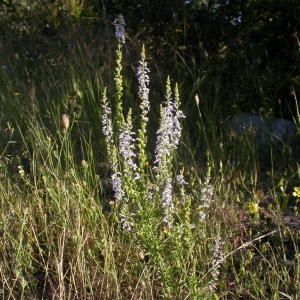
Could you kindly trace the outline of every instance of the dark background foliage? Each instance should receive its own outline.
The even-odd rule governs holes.
[[[211,76],[220,78],[220,86],[201,93],[214,100],[216,92],[221,100],[220,109],[220,119],[225,118],[227,114],[242,112],[256,112],[261,106],[273,116],[291,119],[295,106],[294,90],[299,96],[299,26],[300,2],[293,0],[220,0],[216,1],[150,0],[144,1],[92,0],[78,1],[77,7],[68,6],[66,1],[29,1],[5,0],[0,3],[0,32],[2,63],[25,64],[34,73],[46,63],[54,63],[60,55],[74,49],[78,40],[88,48],[92,59],[97,59],[97,51],[110,50],[109,41],[102,39],[109,34],[113,37],[113,26],[106,25],[112,23],[118,14],[122,14],[126,22],[126,30],[130,40],[127,45],[129,61],[135,65],[139,57],[141,43],[146,44],[147,53],[153,72],[153,83],[164,80],[167,74],[180,83],[184,105],[192,100],[195,92],[201,92],[203,82],[209,82]]]

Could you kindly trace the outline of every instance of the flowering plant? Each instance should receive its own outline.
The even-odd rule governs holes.
[[[122,107],[122,45],[125,41],[124,20],[120,17],[115,20],[116,28],[116,36],[119,42],[116,61],[117,65],[115,72],[116,93],[115,97],[116,103],[114,112],[110,107],[105,88],[102,97],[102,128],[106,143],[107,153],[110,163],[112,173],[111,177],[115,200],[118,204],[117,216],[121,226],[122,232],[132,237],[138,246],[139,250],[149,254],[151,260],[155,266],[159,277],[163,284],[163,295],[169,296],[167,287],[171,285],[173,280],[171,275],[179,271],[178,258],[186,255],[192,241],[191,232],[195,226],[191,224],[191,197],[185,193],[185,182],[183,168],[179,174],[174,174],[173,163],[180,140],[182,131],[180,120],[186,117],[180,109],[179,87],[175,84],[174,97],[172,92],[170,78],[168,77],[166,83],[165,101],[160,105],[160,122],[156,134],[156,140],[155,155],[152,167],[146,151],[147,143],[147,132],[146,128],[149,121],[149,114],[150,108],[149,99],[150,69],[147,64],[144,45],[141,54],[141,59],[138,63],[137,73],[139,88],[137,93],[140,100],[140,120],[137,132],[133,131],[132,110],[125,116]],[[199,223],[204,222],[213,194],[213,187],[209,184],[210,178],[210,167],[203,185],[201,203],[198,207],[199,217]],[[213,277],[215,281],[218,274],[219,262],[216,266],[214,258],[212,270],[214,270]],[[219,239],[214,253],[219,251],[219,247],[222,243]],[[207,290],[211,291],[217,286],[214,281],[212,290],[209,285]],[[180,189],[174,189],[175,183]],[[176,251],[171,250],[175,245]]]

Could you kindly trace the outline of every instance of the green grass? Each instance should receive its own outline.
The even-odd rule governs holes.
[[[73,51],[60,52],[49,44],[49,51],[53,58],[34,67],[13,63],[0,73],[1,132],[0,154],[0,231],[1,235],[0,260],[0,298],[9,299],[298,299],[300,293],[299,232],[298,203],[292,195],[293,188],[299,185],[297,158],[287,145],[284,149],[258,148],[253,137],[244,138],[228,135],[222,126],[226,109],[222,104],[221,64],[216,60],[203,62],[207,69],[205,76],[198,78],[196,67],[177,53],[174,59],[178,65],[176,78],[168,82],[167,76],[168,70],[160,70],[151,57],[146,57],[150,67],[150,104],[149,121],[142,123],[141,118],[145,109],[141,109],[136,68],[140,55],[129,56],[131,52],[142,52],[142,45],[137,41],[122,45],[112,35],[104,37],[110,39],[111,51],[104,51],[94,58],[78,36]],[[162,103],[170,94],[177,110],[182,110],[187,118],[181,119],[182,135],[178,146],[163,154],[159,166],[154,162],[158,128],[161,124]],[[137,144],[135,150],[140,178],[135,179],[135,170],[127,165],[125,158],[118,152],[120,127],[132,124]],[[113,138],[109,139],[102,133],[103,99],[112,110]],[[119,171],[125,197],[116,200],[111,190],[111,175]],[[174,212],[168,211],[161,201],[168,186],[168,177],[171,182],[171,200]],[[65,135],[60,129],[60,117],[64,112],[70,116],[71,124]],[[234,91],[228,91],[228,111],[238,109]],[[259,80],[259,75],[244,71],[244,77],[253,76],[252,81]],[[181,174],[187,184],[176,184],[176,176]],[[198,107],[193,99],[197,92],[201,100]],[[130,231],[123,229],[126,222],[132,226]],[[152,200],[148,200],[149,191],[153,192]],[[287,208],[281,205],[287,198]],[[169,224],[162,220],[166,216]],[[115,49],[119,49],[117,59]],[[193,83],[188,83],[185,76]],[[119,79],[116,86],[115,77]]]

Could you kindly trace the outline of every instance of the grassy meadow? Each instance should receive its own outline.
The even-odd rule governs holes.
[[[221,59],[200,51],[196,63],[187,52],[181,53],[171,47],[162,54],[156,52],[149,40],[145,42],[123,30],[123,19],[119,17],[115,22],[104,22],[99,43],[86,43],[81,32],[74,30],[61,36],[62,47],[50,40],[45,40],[43,48],[33,59],[21,53],[7,54],[1,46],[0,95],[0,177],[0,299],[258,299],[300,299],[299,219],[298,214],[300,192],[299,143],[259,146],[252,135],[244,137],[226,131],[223,125],[229,112],[239,113],[239,98],[228,77],[228,85],[224,84],[224,66]],[[264,71],[242,63],[243,57],[236,57],[238,67],[230,71],[246,85],[259,89]],[[291,118],[299,125],[300,116],[298,111],[291,113]],[[65,113],[69,118],[69,123],[62,128],[61,117]],[[253,107],[249,114],[260,108]]]

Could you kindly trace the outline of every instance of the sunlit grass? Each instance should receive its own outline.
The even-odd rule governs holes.
[[[288,194],[287,187],[291,187],[297,198],[299,182],[296,162],[279,165],[277,155],[257,147],[254,136],[242,137],[228,134],[222,127],[220,77],[208,74],[218,74],[215,61],[208,66],[209,72],[187,92],[182,85],[165,76],[162,87],[151,86],[151,74],[155,70],[147,59],[147,48],[140,46],[141,55],[131,66],[123,54],[128,50],[119,34],[115,44],[117,52],[103,54],[103,62],[97,67],[86,53],[86,49],[78,42],[78,55],[61,56],[62,64],[39,69],[35,77],[6,70],[1,71],[1,81],[3,88],[0,92],[1,109],[7,113],[1,115],[0,216],[1,247],[0,290],[2,299],[211,299],[299,299],[299,244],[296,226],[289,226],[283,217],[283,211],[290,209],[297,215],[297,201]],[[68,129],[61,131],[61,114],[66,114],[71,118]],[[182,74],[187,71],[195,77],[185,60],[180,56]],[[131,72],[126,67],[134,70],[134,78],[125,77]],[[287,199],[296,201],[293,205],[284,204]],[[186,99],[181,96],[181,91],[191,97]],[[193,101],[198,92],[199,104]],[[188,128],[194,128],[196,132],[188,132]],[[297,221],[289,215],[290,222]]]

